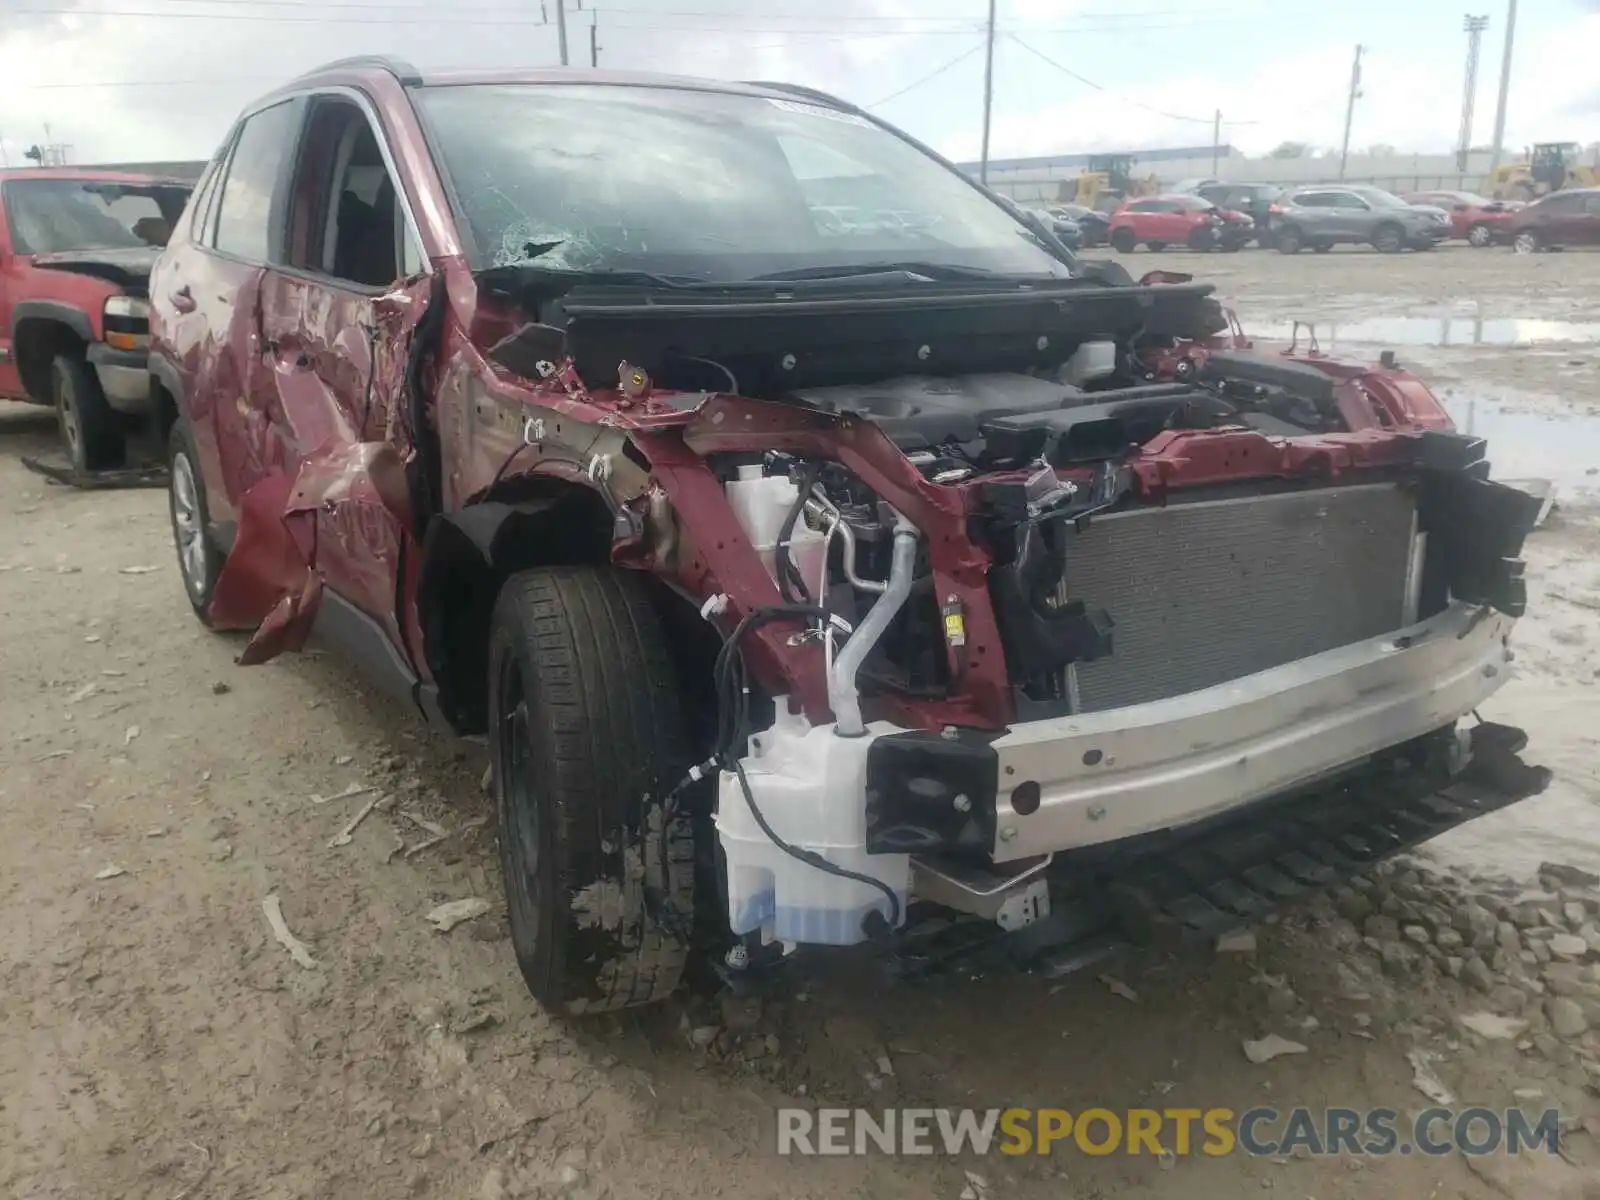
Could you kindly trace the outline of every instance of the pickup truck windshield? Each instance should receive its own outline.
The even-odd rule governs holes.
[[[475,269],[524,263],[581,271],[637,270],[726,282],[834,266],[856,269],[911,260],[995,274],[1069,277],[1071,268],[1044,250],[1032,232],[965,178],[864,117],[802,100],[673,88],[577,84],[465,84],[424,87],[415,94],[452,183]]]
[[[7,181],[4,185],[4,205],[16,252],[30,254],[93,250],[131,249],[165,246],[171,227],[181,214],[191,189],[181,185],[122,184],[88,180],[45,179]]]

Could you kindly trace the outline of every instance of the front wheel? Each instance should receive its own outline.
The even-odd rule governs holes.
[[[1375,231],[1372,244],[1379,252],[1392,254],[1402,252],[1405,248],[1405,236],[1404,231],[1399,225],[1387,224]]]
[[[119,468],[125,464],[126,432],[121,416],[109,405],[93,367],[80,355],[59,355],[52,362],[52,396],[62,441],[74,468],[80,474]]]
[[[1466,239],[1469,245],[1476,248],[1484,248],[1490,246],[1492,242],[1492,233],[1490,228],[1487,224],[1480,222],[1472,225],[1467,232]]]
[[[1537,232],[1531,231],[1525,231],[1516,235],[1513,244],[1513,251],[1518,254],[1533,254],[1543,248],[1543,240]]]
[[[613,568],[560,567],[523,571],[506,580],[496,604],[490,627],[489,696],[492,775],[498,813],[501,864],[513,945],[526,986],[543,1005],[575,1014],[613,1010],[664,999],[676,988],[686,964],[694,898],[694,842],[691,822],[681,805],[669,820],[660,803],[693,763],[665,633],[639,575]]]

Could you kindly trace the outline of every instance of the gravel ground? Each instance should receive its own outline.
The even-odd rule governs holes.
[[[1450,388],[1465,420],[1499,425],[1517,473],[1558,478],[1560,507],[1529,545],[1535,607],[1519,631],[1519,675],[1485,716],[1525,724],[1558,782],[1547,795],[1441,839],[1415,861],[1263,927],[1249,953],[1147,953],[1102,978],[966,977],[895,986],[858,958],[823,960],[800,988],[765,1002],[685,996],[659,1010],[577,1025],[545,1016],[523,993],[504,930],[478,746],[443,740],[370,693],[334,658],[311,655],[237,669],[238,640],[205,633],[185,608],[160,491],[74,492],[45,485],[16,460],[51,447],[54,427],[40,410],[0,410],[0,679],[0,898],[8,915],[0,927],[0,1195],[20,1197],[830,1197],[1232,1197],[1265,1189],[1297,1197],[1573,1197],[1600,1194],[1600,1153],[1583,1130],[1600,1056],[1600,894],[1572,873],[1539,879],[1543,861],[1600,870],[1594,641],[1600,636],[1600,510],[1585,489],[1594,457],[1600,257],[1459,250],[1423,255],[1136,254],[1125,262],[1205,273],[1260,333],[1299,317],[1343,322],[1340,350],[1373,356],[1386,345]],[[1423,1108],[1417,1061],[1464,1103],[1557,1105],[1575,1127],[1563,1158],[1301,1159],[1104,1157],[779,1159],[771,1150],[770,1109],[782,1103],[1248,1108],[1259,1103]],[[1516,346],[1438,345],[1415,324],[1363,329],[1362,320],[1566,322]],[[440,934],[424,918],[440,902],[474,897],[490,901],[490,913]],[[1268,1032],[1295,1040],[1305,1051],[1253,1065],[1241,1045]],[[271,895],[312,966],[302,966],[274,936],[262,904]],[[370,799],[393,796],[341,845],[329,844]]]

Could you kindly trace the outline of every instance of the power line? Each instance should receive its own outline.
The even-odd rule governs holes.
[[[541,18],[508,16],[462,16],[454,10],[429,17],[397,17],[372,5],[351,5],[355,9],[386,13],[378,17],[328,15],[302,16],[260,12],[178,12],[142,9],[53,7],[8,8],[5,15],[70,15],[81,19],[99,17],[283,24],[414,26],[459,25],[505,27],[543,27],[551,23]],[[618,22],[617,28],[680,33],[775,33],[798,37],[840,37],[837,31],[748,26],[686,26],[624,25]],[[843,37],[906,37],[956,35],[965,36],[971,33],[971,25],[965,28],[918,30],[862,30]],[[314,5],[293,5],[313,12]],[[516,12],[508,9],[492,9],[487,12]],[[410,11],[424,11],[419,7],[410,5]],[[736,20],[739,14],[726,14]]]
[[[1082,75],[1033,47],[1013,34],[1006,34],[1008,38],[1033,55],[1087,87],[1115,98],[1125,103],[1171,120],[1213,126],[1214,117],[1196,117],[1172,113],[1144,103],[1128,96],[1113,92],[1096,82]],[[1259,123],[1252,121],[1228,121],[1229,126],[1253,125]]]
[[[933,70],[901,88],[878,100],[863,106],[868,109],[876,109],[933,80],[977,53],[984,46],[984,42],[979,42]]]

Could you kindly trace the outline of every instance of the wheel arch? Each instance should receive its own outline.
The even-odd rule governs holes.
[[[416,600],[426,659],[435,685],[438,711],[457,734],[483,733],[487,726],[486,692],[490,619],[503,582],[518,571],[545,566],[603,565],[610,562],[613,533],[612,515],[603,498],[591,488],[561,480],[520,480],[518,492],[501,498],[485,499],[432,519],[423,537]]]
[[[28,395],[37,403],[49,403],[53,400],[50,373],[51,363],[58,355],[84,352],[96,339],[91,319],[83,310],[58,301],[28,300],[17,303],[13,310],[13,350],[20,378]]]
[[[152,400],[161,438],[164,443],[184,411],[184,390],[181,376],[174,365],[162,355],[151,352],[148,362],[151,379]]]

